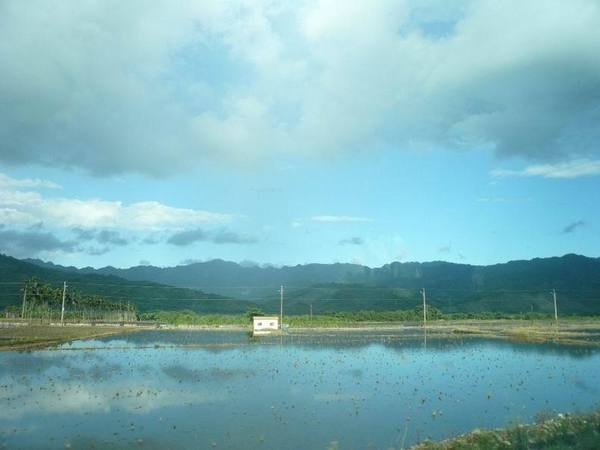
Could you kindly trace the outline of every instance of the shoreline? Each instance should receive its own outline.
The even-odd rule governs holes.
[[[142,328],[109,326],[71,325],[64,326],[56,325],[38,325],[24,326],[20,325],[15,327],[0,326],[0,351],[23,351],[48,348],[70,342],[81,340],[135,332],[143,330]]]
[[[593,448],[588,446],[592,441],[597,443],[600,430],[600,410],[587,413],[563,414],[559,413],[552,417],[542,421],[526,424],[521,424],[491,429],[475,429],[460,435],[437,441],[426,440],[408,448],[412,450],[452,450],[456,449],[467,450],[495,450],[515,448],[523,448],[524,442],[526,448],[545,449],[574,448]]]
[[[306,326],[290,328],[286,334],[292,336],[354,333],[405,332],[405,336],[398,335],[398,339],[421,337],[425,334],[428,339],[474,337],[522,342],[542,343],[546,342],[564,345],[574,345],[590,347],[600,347],[600,320],[563,320],[557,324],[553,321],[504,320],[483,320],[431,321],[425,328],[417,323],[359,322],[333,326]],[[68,342],[140,331],[178,331],[251,332],[251,326],[229,324],[225,325],[189,325],[129,323],[120,325],[100,323],[96,324],[66,323],[63,327],[59,324],[31,324],[5,320],[0,322],[0,351],[14,351],[48,347]]]

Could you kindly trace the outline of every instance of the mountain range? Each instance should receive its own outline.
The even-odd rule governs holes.
[[[331,312],[349,310],[380,310],[413,308],[422,302],[421,288],[425,288],[428,302],[446,312],[470,312],[493,311],[514,313],[525,312],[552,312],[553,306],[550,290],[557,289],[561,313],[600,313],[600,259],[571,254],[560,257],[540,258],[483,266],[442,262],[396,262],[375,268],[354,264],[310,264],[278,267],[241,264],[220,260],[215,260],[171,267],[139,266],[123,269],[108,266],[100,269],[67,267],[37,260],[28,260],[24,262],[48,270],[72,275],[113,277],[131,282],[149,282],[192,290],[206,295],[247,301],[249,305],[258,305],[266,311],[273,312],[279,309],[279,286],[284,285],[286,309],[289,313],[307,313],[312,306],[314,312]],[[172,305],[166,298],[160,309],[171,309]]]
[[[87,273],[83,271],[62,269],[56,265],[43,263],[37,264],[0,254],[0,310],[10,305],[20,305],[22,296],[22,284],[25,279],[34,277],[43,282],[59,287],[66,280],[68,289],[75,289],[83,293],[100,295],[109,300],[133,303],[139,311],[147,311],[164,309],[177,310],[189,309],[197,312],[210,313],[243,313],[250,307],[256,306],[251,302],[237,300],[195,289],[189,289],[170,286],[150,281],[128,280],[118,276],[94,273]]]

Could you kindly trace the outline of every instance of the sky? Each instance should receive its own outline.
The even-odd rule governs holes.
[[[396,261],[447,261],[472,264],[486,264],[575,253],[599,257],[600,182],[600,0],[470,0],[229,1],[99,1],[2,0],[0,10],[0,252],[20,258],[37,258],[65,265],[129,267],[140,264],[170,266],[218,258],[251,264],[289,264],[348,262],[377,266]]]

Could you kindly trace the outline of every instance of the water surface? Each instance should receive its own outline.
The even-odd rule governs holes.
[[[150,331],[66,344],[51,350],[0,353],[0,445],[9,448],[119,448],[172,449],[188,448],[325,449],[401,448],[429,437],[439,439],[480,427],[499,427],[517,420],[532,421],[540,411],[568,412],[589,410],[599,406],[600,396],[596,378],[600,372],[600,353],[596,349],[545,344],[529,344],[477,339],[414,339],[398,333],[357,332],[250,339],[246,333],[217,331],[195,332]]]

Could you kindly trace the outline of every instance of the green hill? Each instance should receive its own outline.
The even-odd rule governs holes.
[[[67,281],[68,289],[74,289],[87,294],[95,294],[116,302],[120,301],[133,303],[140,312],[162,309],[177,310],[190,310],[200,313],[242,313],[255,305],[250,302],[237,300],[197,290],[174,287],[152,282],[143,282],[127,280],[111,275],[88,274],[77,271],[60,270],[55,268],[43,267],[0,254],[0,310],[9,305],[17,305],[21,303],[21,289],[23,281],[27,278],[35,277],[54,286],[62,286],[63,281]]]
[[[396,262],[375,268],[352,264],[313,264],[279,267],[238,264],[220,260],[166,268],[139,266],[126,269],[107,267],[101,269],[64,267],[33,260],[36,264],[71,274],[117,276],[139,282],[145,280],[213,292],[227,297],[243,299],[259,305],[266,313],[279,311],[279,285],[285,285],[285,309],[288,314],[308,314],[312,303],[314,314],[342,311],[411,309],[422,303],[420,288],[426,288],[428,303],[445,312],[476,312],[493,311],[505,313],[553,313],[553,304],[550,292],[554,287],[558,293],[560,312],[566,314],[600,314],[600,259],[571,254],[560,257],[543,258],[484,266],[451,263],[439,261],[420,263],[410,262],[404,263]],[[161,309],[172,308],[171,303],[165,302]]]

